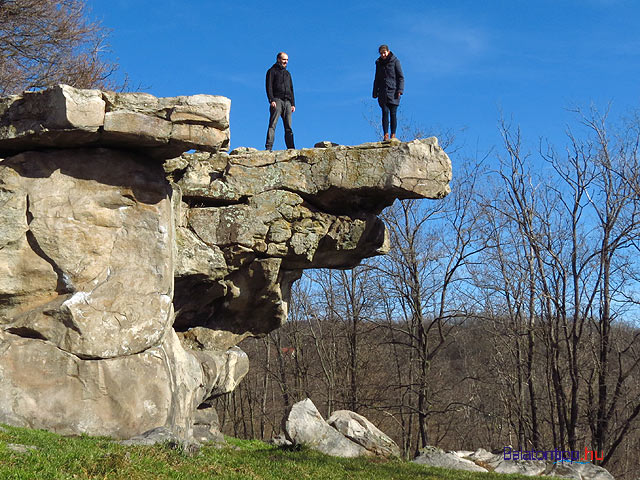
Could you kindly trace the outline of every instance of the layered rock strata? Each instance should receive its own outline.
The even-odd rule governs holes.
[[[200,95],[159,98],[143,93],[119,93],[77,89],[62,84],[42,91],[25,93],[0,99],[0,155],[4,156],[22,151],[48,147],[57,148],[101,145],[143,151],[145,155],[157,158],[170,158],[192,149],[215,151],[227,148],[229,143],[229,122],[230,100],[222,96]]]
[[[270,152],[239,149],[227,155],[229,100],[215,96],[157,98],[147,94],[120,94],[58,86],[45,91],[0,99],[0,422],[73,434],[84,433],[126,438],[163,426],[185,440],[192,438],[196,408],[216,396],[233,390],[248,368],[248,357],[235,345],[246,337],[266,334],[286,321],[291,286],[305,268],[347,268],[388,250],[385,227],[375,214],[398,198],[440,198],[448,193],[452,165],[435,138],[407,143],[371,144]],[[176,156],[193,148],[201,151]]]

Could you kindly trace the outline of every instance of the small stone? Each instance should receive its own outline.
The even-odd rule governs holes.
[[[476,464],[472,461],[467,459],[461,458],[457,455],[451,452],[446,452],[436,447],[428,446],[421,449],[419,454],[413,461],[413,463],[422,464],[430,466],[459,470],[475,472],[487,472],[488,470]]]
[[[259,151],[255,148],[249,147],[242,147],[242,146],[236,148],[230,152],[229,151],[229,155],[237,155],[250,153]]]
[[[22,454],[29,453],[32,451],[38,450],[39,449],[35,446],[18,444],[8,443],[6,448],[16,453]]]

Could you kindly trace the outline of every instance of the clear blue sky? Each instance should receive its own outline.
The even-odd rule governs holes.
[[[267,1],[87,0],[93,16],[111,29],[110,48],[133,85],[142,85],[147,92],[160,97],[203,93],[223,95],[231,99],[231,146],[264,147],[268,105],[264,88],[265,71],[274,63],[277,51],[287,51],[298,105],[293,122],[297,148],[310,147],[321,139],[351,145],[378,139],[367,118],[379,122],[379,108],[370,95],[378,44],[386,43],[401,61],[407,81],[400,111],[402,121],[434,133],[445,129],[464,130],[465,145],[482,150],[501,144],[497,126],[501,111],[522,127],[524,135],[535,142],[539,136],[559,142],[571,117],[565,108],[593,103],[601,107],[612,101],[614,113],[621,114],[640,105],[640,0],[463,0],[402,2],[356,1]],[[284,148],[282,124],[278,124],[274,148]]]

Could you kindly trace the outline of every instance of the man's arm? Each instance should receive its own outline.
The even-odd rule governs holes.
[[[378,63],[376,63],[376,67],[374,75],[373,90],[372,96],[373,98],[377,98],[377,92],[378,72]]]
[[[395,63],[396,77],[396,98],[400,98],[398,97],[403,94],[404,88],[404,77],[401,65],[398,59]]]
[[[266,77],[266,92],[268,99],[268,100],[272,105],[273,106],[274,101],[272,84],[273,82],[271,69],[267,70]]]
[[[290,73],[288,72],[289,73],[289,77],[291,89],[291,111],[294,112],[295,110],[295,101],[294,90],[293,86],[292,77]]]

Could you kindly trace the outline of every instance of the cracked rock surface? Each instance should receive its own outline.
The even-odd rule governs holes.
[[[59,86],[43,91],[0,99],[0,422],[73,434],[88,433],[126,439],[163,426],[184,440],[192,439],[195,411],[216,396],[232,391],[248,370],[248,358],[237,345],[244,337],[264,335],[286,322],[291,286],[305,268],[350,268],[364,258],[388,252],[386,228],[376,214],[397,198],[440,198],[448,193],[452,165],[434,138],[406,143],[374,143],[350,147],[325,143],[319,148],[272,152],[243,148],[224,154],[229,136],[229,100],[213,95],[159,98],[146,94],[120,94]],[[190,149],[207,150],[181,154]]]

